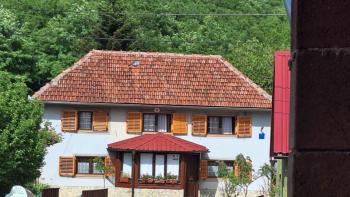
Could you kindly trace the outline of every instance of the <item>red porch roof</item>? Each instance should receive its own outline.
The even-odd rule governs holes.
[[[208,150],[207,148],[201,145],[191,142],[185,140],[168,134],[159,133],[155,134],[147,134],[140,136],[108,144],[108,149],[116,150],[129,151],[136,151],[141,152],[139,151],[169,152],[207,152]]]

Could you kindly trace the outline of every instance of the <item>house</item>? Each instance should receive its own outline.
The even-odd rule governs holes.
[[[276,51],[275,54],[274,78],[273,93],[273,110],[272,119],[271,150],[271,155],[277,162],[277,175],[276,179],[279,193],[278,196],[284,197],[287,196],[287,177],[288,161],[289,147],[288,138],[289,134],[290,92],[290,80],[291,74],[288,66],[288,62],[290,58],[290,51]]]
[[[271,99],[269,95],[220,56],[204,55],[190,55],[166,53],[106,51],[93,50],[86,55],[39,90],[34,96],[44,102],[45,110],[43,120],[51,122],[56,131],[63,136],[62,142],[49,147],[40,179],[41,182],[60,187],[60,196],[78,196],[83,189],[102,188],[101,171],[97,170],[94,158],[98,157],[105,160],[105,166],[112,166],[114,171],[106,174],[108,178],[106,185],[109,189],[109,196],[146,196],[198,196],[198,194],[213,196],[220,196],[222,182],[218,177],[218,165],[220,161],[224,162],[229,170],[233,170],[236,156],[241,153],[250,157],[255,171],[265,163],[269,163]],[[249,188],[256,192],[264,182],[258,179]],[[152,176],[168,177],[170,181],[164,182],[145,178]]]

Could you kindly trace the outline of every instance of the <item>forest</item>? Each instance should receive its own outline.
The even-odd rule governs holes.
[[[267,91],[271,94],[272,88],[273,54],[274,50],[287,50],[290,45],[290,28],[282,0],[181,0],[175,1],[153,0],[101,0],[97,1],[81,0],[22,0],[18,1],[0,0],[0,70],[24,78],[31,94],[65,69],[70,66],[82,56],[92,49],[146,51],[207,54],[214,54],[221,55]]]

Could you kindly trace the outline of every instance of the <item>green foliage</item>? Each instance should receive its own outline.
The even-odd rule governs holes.
[[[258,173],[260,177],[264,178],[265,182],[265,185],[261,187],[261,192],[263,195],[272,197],[276,196],[277,192],[276,177],[276,171],[272,166],[268,164],[265,164],[260,168]]]
[[[97,1],[79,0],[25,0],[15,1],[0,0],[0,64],[0,69],[26,77],[26,82],[32,91],[36,91],[44,84],[81,57],[85,53],[94,48],[103,49],[149,51],[190,53],[215,54],[223,56],[259,85],[271,93],[272,87],[273,54],[275,50],[289,49],[290,27],[286,16],[226,16],[204,15],[164,15],[164,13],[249,13],[285,13],[282,0],[215,1],[201,0],[191,1],[187,0],[175,1],[156,0],[152,1],[134,0],[101,0]]]
[[[126,172],[121,172],[121,177],[126,178],[130,178],[130,174]]]
[[[57,134],[52,126],[51,122],[44,122],[41,128],[39,134],[40,132],[41,138],[46,142],[44,143],[48,146],[50,146],[54,144],[58,143],[62,141],[62,136],[61,134]]]
[[[219,167],[219,177],[223,179],[224,183],[222,188],[221,189],[225,197],[229,197],[231,196],[236,197],[241,195],[246,196],[248,192],[248,188],[251,183],[255,181],[255,180],[252,176],[253,171],[251,163],[249,157],[245,157],[241,154],[240,154],[236,156],[235,161],[234,161],[236,166],[237,164],[239,169],[239,174],[235,176],[233,172],[228,170],[226,165],[224,162],[220,162]]]
[[[102,173],[103,179],[103,186],[105,189],[105,180],[106,178],[105,174],[108,174],[113,172],[113,168],[111,166],[107,165],[105,165],[104,160],[102,158],[98,157],[95,157],[93,161],[95,164],[96,169]]]
[[[39,168],[43,165],[43,160],[45,153],[45,140],[42,139],[39,131],[40,127],[42,112],[42,106],[40,102],[36,100],[29,100],[27,97],[27,88],[22,77],[17,77],[5,72],[0,71],[0,178],[0,197],[6,192],[15,184],[25,185],[26,183],[33,182],[40,174]]]
[[[30,190],[33,194],[38,195],[42,192],[43,188],[44,189],[50,188],[50,186],[46,184],[43,184],[38,182],[35,182],[27,184],[26,183],[25,187]]]

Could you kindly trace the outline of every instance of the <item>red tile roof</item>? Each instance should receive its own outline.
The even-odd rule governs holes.
[[[96,103],[135,104],[190,106],[229,107],[248,108],[271,108],[271,97],[262,89],[245,76],[220,56],[206,55],[190,55],[166,53],[136,52],[106,51],[93,50],[38,91],[33,95],[43,101],[54,101]]]
[[[209,150],[205,147],[185,140],[168,134],[158,133],[156,134],[146,134],[128,139],[109,144],[108,145],[108,149],[127,151],[138,151],[138,152],[142,151],[163,152],[206,152]]]

